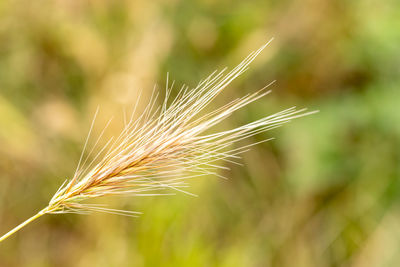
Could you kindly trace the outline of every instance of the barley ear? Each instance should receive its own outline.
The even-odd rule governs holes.
[[[233,100],[219,108],[204,114],[205,108],[236,78],[246,71],[251,63],[270,42],[253,52],[231,71],[216,71],[192,89],[184,85],[173,100],[169,100],[172,89],[167,82],[165,99],[161,105],[157,105],[159,95],[155,92],[144,110],[135,120],[134,113],[140,97],[137,101],[129,121],[124,115],[125,127],[117,138],[111,138],[97,153],[91,162],[87,162],[99,139],[85,158],[82,158],[95,121],[93,121],[74,175],[62,184],[49,202],[48,206],[1,237],[0,242],[12,235],[25,226],[45,214],[51,214],[103,212],[129,216],[138,216],[139,212],[109,208],[103,205],[83,203],[87,200],[106,196],[119,195],[124,196],[165,195],[172,191],[194,195],[187,190],[189,186],[188,181],[193,178],[208,175],[221,176],[216,169],[228,169],[220,163],[226,162],[237,164],[241,154],[247,151],[250,147],[270,139],[245,145],[233,147],[242,140],[278,127],[294,119],[316,113],[292,107],[235,128],[213,133],[209,131],[214,126],[219,124],[238,110],[270,93],[269,87],[273,82],[258,91]]]

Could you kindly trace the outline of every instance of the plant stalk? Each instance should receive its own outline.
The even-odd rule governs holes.
[[[47,206],[46,208],[40,211],[35,215],[31,217],[11,230],[2,236],[0,238],[0,242],[4,241],[6,239],[18,231],[22,228],[26,226],[28,224],[32,222],[45,214],[46,214],[47,210]]]

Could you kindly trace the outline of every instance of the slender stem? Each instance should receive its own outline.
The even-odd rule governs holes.
[[[31,217],[8,232],[2,236],[0,238],[0,242],[4,241],[6,239],[10,236],[12,235],[28,224],[40,217],[47,213],[47,208],[44,209],[40,211],[35,215]]]

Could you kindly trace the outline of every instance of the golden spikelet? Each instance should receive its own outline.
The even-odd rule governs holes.
[[[169,101],[171,90],[167,81],[166,95],[162,105],[156,108],[157,96],[153,97],[138,119],[133,120],[133,113],[119,137],[109,140],[107,145],[103,147],[89,164],[81,157],[76,171],[72,179],[66,181],[58,190],[44,209],[0,238],[0,242],[8,237],[32,221],[45,214],[74,213],[84,213],[96,211],[135,216],[138,212],[112,209],[99,205],[81,203],[85,200],[110,195],[130,195],[134,196],[162,194],[162,190],[171,189],[191,194],[184,190],[187,186],[187,180],[199,176],[212,174],[219,176],[216,172],[216,168],[225,168],[216,164],[221,161],[235,162],[239,155],[249,149],[253,144],[232,149],[232,144],[262,132],[278,127],[292,119],[311,114],[303,109],[298,110],[293,107],[230,130],[209,134],[204,132],[228,117],[235,111],[268,94],[269,85],[254,93],[243,96],[205,115],[200,115],[201,111],[224,89],[236,78],[248,69],[249,65],[268,44],[253,52],[236,67],[228,73],[224,70],[220,72],[215,72],[192,89],[184,86],[173,100]],[[90,130],[84,149],[90,136]]]

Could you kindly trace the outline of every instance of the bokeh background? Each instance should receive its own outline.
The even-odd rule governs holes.
[[[247,141],[252,142],[276,136],[274,141],[259,145],[243,156],[244,167],[226,165],[232,170],[221,172],[229,181],[209,176],[192,182],[191,192],[198,194],[197,198],[181,194],[165,197],[103,199],[111,206],[145,212],[139,219],[106,214],[45,216],[0,245],[0,266],[58,266],[319,266],[400,266],[400,2],[396,0],[283,0],[219,0],[155,0],[151,1],[77,0],[1,0],[0,5],[0,232],[4,233],[45,206],[60,184],[73,174],[96,107],[100,104],[101,112],[94,130],[98,135],[110,115],[116,116],[109,133],[119,133],[124,108],[128,109],[134,104],[140,89],[148,97],[156,82],[163,89],[167,71],[177,85],[186,84],[192,86],[217,68],[232,67],[271,38],[276,38],[245,74],[232,84],[211,108],[258,89],[276,79],[272,94],[237,113],[225,123],[223,127],[234,127],[294,105],[321,110],[318,114],[301,119]]]

